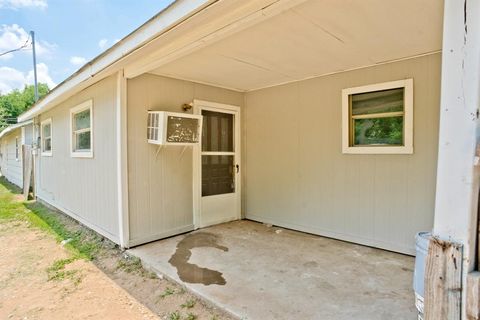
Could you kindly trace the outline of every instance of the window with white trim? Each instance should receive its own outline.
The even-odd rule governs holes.
[[[51,119],[47,119],[41,122],[41,147],[42,155],[45,156],[52,156],[52,123]]]
[[[19,142],[19,138],[17,135],[15,138],[15,160],[18,161],[19,161],[20,157],[19,159],[19,148],[20,144]]]
[[[343,153],[366,154],[413,154],[413,79],[402,80],[346,89],[342,90],[343,144]]]
[[[71,109],[71,153],[72,157],[93,157],[93,121],[92,104],[92,100],[89,100]]]

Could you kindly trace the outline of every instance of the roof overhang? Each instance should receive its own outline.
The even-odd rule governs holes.
[[[11,125],[6,128],[0,132],[0,138],[1,138],[11,132],[12,132],[17,129],[30,124],[34,122],[31,120],[27,120],[29,121],[26,121]]]
[[[304,79],[349,70],[440,52],[442,39],[443,1],[435,0],[418,1],[414,0],[348,0],[340,3],[335,0],[178,0],[124,39],[85,66],[61,84],[31,109],[19,117],[20,122],[29,119],[51,108],[76,93],[106,77],[123,69],[125,78],[133,78],[145,73],[150,73],[222,87],[244,92]]]
[[[56,105],[76,93],[106,77],[115,73],[128,63],[133,54],[148,43],[177,26],[190,17],[195,15],[200,10],[219,0],[176,0],[176,1],[137,29],[110,48],[86,64],[56,87],[47,95],[36,103],[33,107],[18,117],[19,122],[30,119]]]

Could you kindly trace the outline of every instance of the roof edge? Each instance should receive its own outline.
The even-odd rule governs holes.
[[[55,103],[57,99],[71,92],[76,86],[93,77],[132,53],[160,35],[187,19],[198,11],[212,3],[219,1],[217,0],[176,0],[157,14],[114,45],[87,63],[74,73],[59,84],[44,97],[29,109],[18,117],[18,122],[23,122],[36,116],[46,109],[49,104]]]
[[[20,122],[16,124],[13,124],[7,127],[3,130],[0,133],[0,138],[16,129],[30,124],[33,123],[33,120],[27,120],[29,121]]]

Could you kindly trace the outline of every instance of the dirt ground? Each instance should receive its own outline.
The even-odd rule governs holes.
[[[111,319],[120,320],[124,319],[211,320],[227,320],[232,318],[217,310],[175,284],[143,269],[139,260],[127,256],[109,240],[102,239],[102,248],[92,261],[77,258],[58,241],[55,236],[34,226],[27,220],[11,220],[0,220],[0,319]],[[71,219],[56,213],[61,221],[77,231],[84,228]],[[13,196],[12,201],[19,202],[19,196]]]

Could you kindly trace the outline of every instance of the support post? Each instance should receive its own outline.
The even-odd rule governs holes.
[[[454,303],[444,304],[435,307],[444,309],[444,314],[451,314],[449,308],[460,306],[461,319],[466,319],[466,285],[467,273],[473,269],[475,261],[475,254],[477,226],[478,178],[478,169],[475,165],[475,152],[479,134],[480,60],[480,0],[445,0],[443,42],[439,145],[435,210],[433,235],[447,244],[460,244],[463,248],[461,263],[461,295],[455,298],[459,300]],[[436,290],[437,294],[448,294],[449,287],[444,277],[439,292],[438,283],[442,276],[441,268],[436,270],[427,270],[425,286],[427,290]],[[431,296],[425,296],[425,318],[430,319],[428,313],[432,311]],[[448,318],[440,317],[439,320]]]
[[[116,134],[117,156],[117,188],[118,210],[119,236],[121,248],[129,248],[129,224],[128,191],[127,144],[127,82],[122,68],[117,75],[116,98]]]

